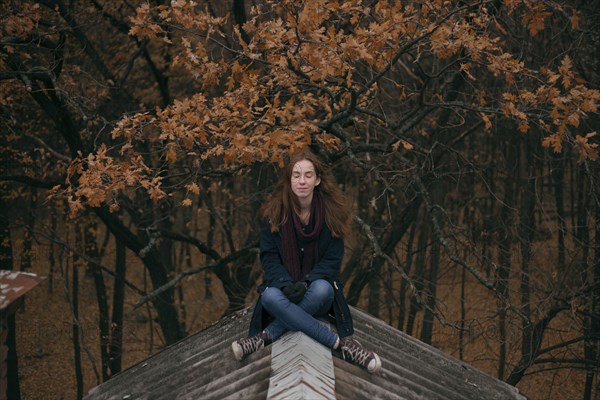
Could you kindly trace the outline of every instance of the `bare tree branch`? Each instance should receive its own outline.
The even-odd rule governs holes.
[[[178,274],[166,284],[156,289],[147,295],[142,297],[141,299],[134,304],[134,309],[136,309],[150,301],[152,301],[163,292],[176,286],[183,278],[208,270],[214,271],[237,259],[244,257],[251,253],[258,253],[258,247],[251,246],[230,254],[227,256],[219,259],[217,263],[207,264],[200,267],[190,268],[183,271]]]

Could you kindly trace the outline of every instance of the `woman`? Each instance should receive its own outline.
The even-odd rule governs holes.
[[[260,257],[265,280],[258,288],[260,295],[255,307],[249,330],[249,336],[232,342],[232,349],[238,361],[278,339],[287,331],[301,331],[322,344],[341,354],[343,358],[359,365],[374,373],[381,369],[381,361],[377,354],[367,351],[355,340],[349,337],[354,331],[350,311],[343,294],[339,274],[344,252],[343,238],[348,229],[350,211],[333,177],[311,151],[304,150],[292,157],[276,189],[261,209]],[[331,331],[314,317],[324,317],[329,314],[334,316],[337,334]]]

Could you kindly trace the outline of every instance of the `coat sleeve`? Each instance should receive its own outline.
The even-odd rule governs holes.
[[[279,249],[277,242],[278,234],[273,234],[270,230],[268,222],[264,222],[261,226],[260,241],[260,258],[264,274],[265,286],[276,287],[280,289],[293,283],[293,281],[287,270],[283,264]]]
[[[320,239],[321,255],[320,260],[316,263],[311,271],[302,279],[311,282],[317,279],[325,279],[331,282],[338,278],[344,254],[344,241],[340,238],[333,238],[328,228],[325,228]]]

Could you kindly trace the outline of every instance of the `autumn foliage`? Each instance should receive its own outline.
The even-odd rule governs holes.
[[[78,174],[71,203],[74,211],[106,204],[113,210],[120,204],[114,193],[136,188],[145,190],[154,202],[174,193],[184,194],[180,204],[186,205],[190,186],[185,180],[167,192],[162,186],[162,171],[176,166],[187,171],[186,178],[203,172],[204,160],[215,160],[228,170],[249,166],[256,162],[273,162],[281,165],[284,155],[310,143],[319,144],[327,154],[352,151],[352,143],[362,141],[361,132],[373,130],[384,139],[379,141],[379,152],[420,149],[418,131],[410,122],[410,110],[421,108],[431,110],[453,107],[459,115],[472,120],[480,118],[487,130],[493,130],[493,120],[512,121],[519,133],[540,135],[543,145],[559,153],[566,144],[577,152],[579,162],[598,159],[596,133],[580,122],[597,112],[600,91],[588,87],[585,80],[575,71],[568,53],[549,66],[528,65],[522,54],[513,52],[507,36],[506,17],[518,22],[535,39],[554,12],[570,13],[569,28],[578,30],[579,18],[576,10],[553,10],[541,3],[507,2],[501,11],[492,1],[466,5],[460,2],[436,1],[409,4],[377,2],[367,7],[362,1],[328,2],[265,2],[251,9],[249,20],[228,32],[223,29],[228,17],[214,17],[208,9],[189,2],[179,1],[167,6],[140,5],[132,19],[131,35],[182,49],[173,59],[173,66],[186,69],[197,92],[186,98],[177,98],[166,108],[126,116],[114,126],[110,151],[103,143],[91,154],[75,159],[69,175]],[[437,89],[455,74],[466,80],[474,89],[451,100]],[[139,143],[150,144],[160,165],[152,165],[139,154]],[[402,69],[409,69],[417,67],[418,82],[402,74]],[[389,115],[387,108],[405,110]],[[392,88],[398,95],[389,96]]]

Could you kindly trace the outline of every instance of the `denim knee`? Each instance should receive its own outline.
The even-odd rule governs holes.
[[[311,292],[311,296],[313,296],[318,299],[325,300],[333,299],[334,293],[332,285],[327,281],[323,279],[318,279],[310,283],[309,290]]]
[[[276,304],[286,297],[281,290],[275,287],[267,287],[261,295],[261,305],[268,310],[272,310]]]

